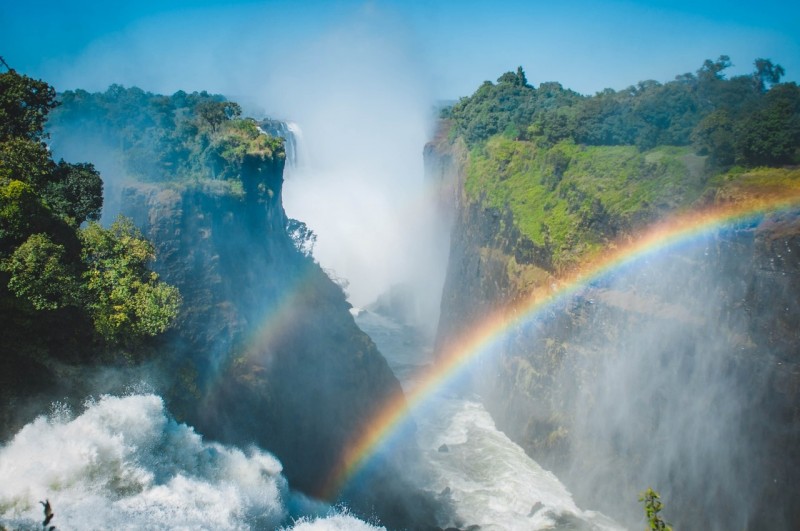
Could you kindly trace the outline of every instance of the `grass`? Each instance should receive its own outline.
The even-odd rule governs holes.
[[[643,153],[633,146],[585,146],[562,142],[550,147],[531,142],[514,140],[497,136],[470,152],[465,187],[469,199],[500,210],[510,208],[515,223],[523,235],[538,245],[551,248],[555,268],[563,268],[598,250],[620,230],[626,230],[641,221],[692,203],[707,189],[702,170],[705,160],[692,154],[690,147],[663,146]]]
[[[749,200],[755,197],[768,196],[778,196],[782,194],[788,196],[797,194],[800,190],[800,168],[771,168],[765,167],[745,170],[737,167],[727,172],[720,174],[709,180],[706,196],[713,195],[716,201],[728,201],[737,202]]]

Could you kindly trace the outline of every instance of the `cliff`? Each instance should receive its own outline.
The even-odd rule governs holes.
[[[298,251],[286,232],[286,218],[280,200],[281,166],[262,168],[270,193],[263,193],[254,200],[252,193],[231,191],[224,183],[181,186],[134,185],[123,190],[123,213],[132,217],[156,246],[158,257],[155,270],[181,290],[184,302],[178,325],[169,338],[169,358],[162,362],[174,378],[167,378],[165,393],[170,409],[205,435],[226,442],[244,445],[254,443],[275,453],[284,465],[284,472],[293,487],[312,493],[320,486],[350,437],[370,415],[372,407],[400,389],[397,381],[371,340],[355,326],[342,290],[328,278],[313,260]]]
[[[478,392],[498,425],[532,457],[555,472],[573,492],[580,505],[603,511],[633,528],[639,525],[638,493],[650,485],[661,492],[667,507],[667,519],[679,528],[729,529],[739,527],[791,529],[800,521],[794,502],[799,474],[800,311],[796,295],[800,289],[800,212],[767,215],[658,255],[600,279],[562,303],[551,305],[506,333],[497,353],[481,360],[472,377],[471,391]],[[703,166],[687,149],[659,148],[641,153],[617,146],[587,148],[569,143],[550,147],[495,137],[469,153],[455,173],[465,177],[459,182],[437,345],[442,349],[488,315],[511,311],[535,291],[552,289],[573,269],[599,256],[617,242],[632,238],[649,222],[683,207],[741,200],[759,187],[795,189],[800,176],[796,170],[763,170],[726,174],[707,181],[697,170]],[[452,163],[454,143],[431,143],[428,168]]]
[[[178,92],[168,97],[113,85],[106,93],[67,92],[61,96],[62,104],[49,123],[55,151],[65,157],[92,160],[98,151],[115,161],[100,168],[122,196],[109,198],[154,244],[157,257],[152,267],[164,280],[178,287],[184,302],[175,326],[163,336],[147,364],[129,368],[117,386],[100,386],[114,392],[138,379],[163,397],[170,412],[208,438],[245,447],[254,444],[276,455],[292,488],[313,495],[318,494],[351,440],[386,399],[403,391],[373,342],[356,326],[342,288],[330,279],[308,253],[309,230],[301,222],[287,219],[282,204],[283,173],[286,156],[284,140],[264,133],[253,118],[241,118],[239,106],[216,94]],[[355,511],[403,526],[416,517],[405,505],[415,494],[384,478],[348,491],[345,503]],[[380,499],[379,491],[395,494]]]

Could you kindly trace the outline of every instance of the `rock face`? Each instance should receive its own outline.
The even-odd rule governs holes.
[[[666,518],[678,528],[726,529],[737,528],[795,529],[800,521],[797,479],[800,475],[800,289],[800,213],[773,214],[677,247],[597,281],[569,299],[549,306],[506,332],[501,348],[474,373],[473,383],[498,425],[532,457],[555,472],[584,507],[600,510],[633,528],[640,526],[642,511],[637,494],[650,486],[662,493]],[[469,201],[460,183],[437,344],[443,348],[490,313],[499,311],[537,289],[557,281],[546,253],[520,235],[511,213]],[[452,160],[452,148],[446,142],[433,146],[427,156],[447,164]]]
[[[155,244],[158,258],[153,267],[167,281],[179,287],[184,300],[182,314],[169,339],[168,356],[162,363],[161,388],[171,411],[209,437],[238,445],[256,444],[276,454],[292,487],[315,494],[333,468],[344,446],[370,415],[389,395],[400,392],[399,383],[370,339],[356,327],[341,288],[332,282],[312,259],[298,251],[286,231],[287,220],[281,204],[282,163],[274,167],[247,169],[258,176],[243,175],[244,191],[225,186],[160,187],[156,185],[132,185],[123,192],[123,214],[131,216]],[[247,186],[248,180],[257,179],[260,186]]]

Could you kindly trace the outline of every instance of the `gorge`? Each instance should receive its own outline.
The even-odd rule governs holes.
[[[320,167],[286,171],[286,144],[222,96],[183,92],[162,96],[116,85],[104,93],[65,92],[49,123],[51,153],[70,161],[95,160],[106,181],[106,217],[112,209],[130,218],[155,249],[154,273],[181,293],[182,304],[173,326],[139,351],[117,361],[64,359],[57,344],[31,354],[28,364],[6,362],[0,473],[11,480],[0,491],[0,526],[36,527],[40,497],[54,503],[59,527],[141,526],[146,527],[388,529],[633,529],[645,525],[637,498],[649,486],[663,494],[666,518],[680,529],[792,529],[797,524],[799,409],[800,173],[797,168],[800,97],[794,83],[754,84],[754,78],[724,80],[701,69],[693,79],[584,98],[551,82],[532,87],[520,67],[441,111],[433,139],[421,150],[426,177],[405,229],[416,245],[402,248],[426,267],[403,270],[409,277],[367,309],[356,307],[313,252],[315,226],[287,216],[283,203],[302,203],[303,182]],[[743,141],[731,147],[706,118],[721,109],[733,115],[721,130],[737,132],[763,122],[794,135],[782,149],[766,153]],[[712,98],[711,109],[658,108],[659,128],[647,112],[672,91],[684,98]],[[18,367],[23,378],[40,373],[49,384],[33,390],[14,381]],[[335,186],[352,185],[353,165],[330,171]],[[735,91],[747,91],[750,106],[735,112],[727,99]],[[271,131],[289,136],[289,126],[273,120]]]

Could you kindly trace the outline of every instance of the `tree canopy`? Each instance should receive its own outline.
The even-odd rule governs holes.
[[[11,70],[0,75],[0,316],[6,324],[14,322],[15,326],[4,326],[3,336],[6,346],[48,343],[48,330],[42,326],[58,315],[65,318],[58,322],[80,334],[84,323],[92,330],[94,344],[107,348],[132,347],[145,338],[159,334],[168,328],[176,316],[180,299],[176,289],[163,283],[147,266],[154,257],[153,248],[127,220],[119,220],[107,230],[96,223],[101,213],[103,184],[99,174],[91,163],[54,162],[44,141],[48,136],[43,128],[49,112],[57,106],[55,91],[43,81],[33,79]]]
[[[708,155],[712,163],[722,166],[737,164],[744,166],[781,165],[800,162],[800,90],[795,83],[781,83],[785,70],[770,60],[761,58],[755,60],[753,74],[726,78],[725,72],[732,64],[729,56],[723,55],[715,60],[706,60],[696,72],[680,74],[671,82],[644,81],[619,91],[607,89],[592,96],[583,96],[563,88],[557,83],[543,83],[537,88],[530,86],[522,68],[503,74],[496,84],[486,81],[471,97],[463,98],[444,114],[453,121],[453,134],[462,136],[470,146],[477,146],[498,133],[520,140],[534,140],[552,145],[568,138],[579,144],[615,146],[632,145],[644,151],[660,145],[693,146],[699,154]]]
[[[285,155],[282,139],[264,134],[253,119],[241,117],[241,106],[220,96],[203,92],[187,93],[181,90],[170,96],[155,95],[135,87],[127,88],[113,84],[105,93],[90,93],[83,90],[67,91],[59,95],[60,105],[51,114],[47,127],[53,133],[57,149],[59,136],[66,137],[77,130],[92,142],[99,142],[118,154],[127,177],[150,182],[179,181],[195,181],[203,179],[239,180],[248,157],[252,155],[262,162],[283,163]]]

